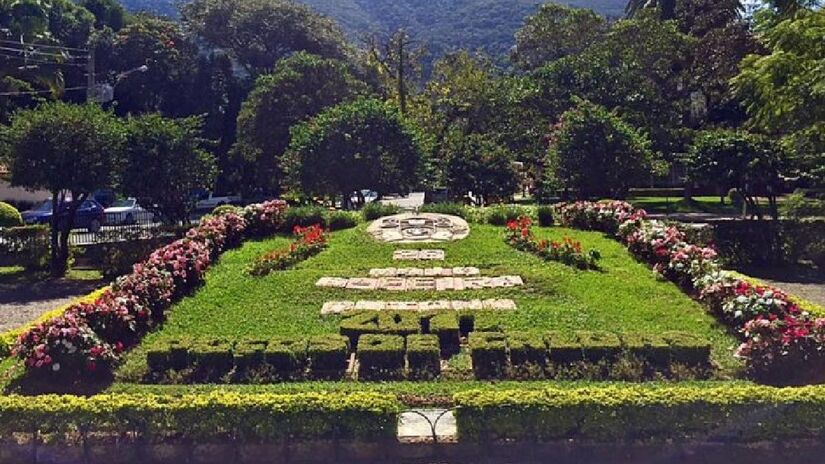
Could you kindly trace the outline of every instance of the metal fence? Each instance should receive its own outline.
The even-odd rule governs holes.
[[[169,226],[158,220],[153,213],[145,211],[134,213],[107,213],[103,223],[96,231],[88,228],[77,228],[71,231],[69,242],[71,246],[87,246],[105,243],[149,239],[168,234],[173,234],[175,230],[180,230],[180,226]]]

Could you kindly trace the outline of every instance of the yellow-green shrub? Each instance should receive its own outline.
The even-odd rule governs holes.
[[[710,440],[751,441],[825,437],[825,386],[783,389],[739,384],[714,386],[681,385],[659,387],[631,386],[609,386],[574,388],[548,388],[543,390],[469,391],[456,394],[458,432],[461,440],[468,441],[510,440],[541,441],[562,440],[571,438],[599,440],[643,439],[679,439],[700,438]]]
[[[401,407],[396,397],[374,393],[358,393],[346,394],[310,393],[289,395],[264,393],[247,395],[230,391],[178,396],[113,394],[88,397],[43,395],[36,398],[19,396],[0,396],[0,437],[7,438],[17,432],[67,433],[84,429],[91,433],[119,433],[137,429],[142,431],[144,439],[163,438],[169,434],[180,434],[184,439],[207,440],[235,436],[242,440],[270,441],[328,439],[334,438],[376,441],[394,439],[397,433],[397,415]]]

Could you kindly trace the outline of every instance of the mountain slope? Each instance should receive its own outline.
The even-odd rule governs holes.
[[[337,20],[355,43],[370,33],[387,33],[403,27],[417,40],[426,44],[434,56],[459,48],[474,50],[482,49],[491,54],[499,56],[507,53],[514,43],[513,35],[521,26],[525,17],[534,13],[543,0],[300,0],[322,13]],[[627,0],[565,0],[558,2],[577,7],[590,8],[606,16],[621,16]],[[121,0],[130,11],[144,10],[172,16],[176,15],[175,0]]]

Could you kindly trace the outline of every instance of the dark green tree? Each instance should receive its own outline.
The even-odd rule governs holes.
[[[654,167],[654,157],[649,147],[649,142],[644,135],[616,115],[602,107],[586,101],[579,101],[574,108],[564,113],[551,135],[551,142],[548,160],[547,182],[558,189],[571,190],[578,198],[624,198],[630,188],[649,179]]]
[[[455,130],[448,138],[441,155],[446,161],[446,183],[455,197],[462,199],[471,193],[477,205],[481,206],[498,201],[508,201],[519,189],[519,176],[514,164],[515,158],[507,149],[489,138],[479,134],[465,135]]]
[[[211,189],[216,175],[215,157],[202,148],[201,129],[202,123],[199,118],[173,119],[165,118],[157,114],[148,114],[128,119],[121,188],[125,195],[137,198],[141,205],[168,221],[187,224],[194,205],[189,195],[199,189]]]
[[[79,4],[93,14],[95,18],[95,29],[101,29],[104,27],[108,27],[115,31],[119,30],[125,25],[126,14],[122,5],[116,0],[80,0]]]
[[[527,17],[524,25],[516,34],[516,46],[511,58],[522,70],[533,70],[565,56],[578,54],[601,39],[608,29],[607,21],[601,16],[589,9],[574,8],[550,2],[541,6],[537,14]]]
[[[123,125],[115,116],[95,105],[75,105],[58,102],[44,104],[35,109],[22,111],[15,114],[7,131],[9,156],[12,185],[51,192],[53,211],[51,227],[51,273],[57,277],[66,272],[69,254],[68,238],[74,224],[76,211],[94,190],[113,185],[117,172],[118,161],[122,152],[124,137]],[[57,212],[68,211],[64,217]]]
[[[743,197],[749,210],[761,220],[763,213],[758,201],[758,197],[767,197],[769,212],[774,218],[778,218],[777,197],[781,192],[781,176],[786,164],[785,156],[781,147],[776,141],[760,135],[739,131],[719,130],[701,132],[692,145],[689,156],[689,180],[700,185],[714,185],[725,195],[729,189],[736,189]]]
[[[300,52],[279,62],[273,73],[258,77],[254,88],[244,103],[238,118],[238,137],[233,153],[243,161],[242,184],[247,191],[277,192],[281,178],[279,160],[289,145],[291,127],[316,115],[324,109],[355,98],[366,91],[366,86],[354,78],[343,62]]]
[[[398,108],[374,99],[361,99],[327,109],[311,120],[295,127],[292,132],[292,141],[282,164],[288,180],[288,185],[309,195],[334,197],[340,195],[347,204],[353,192],[363,189],[370,189],[382,194],[389,192],[407,193],[419,183],[419,177],[425,158],[426,149],[421,131],[409,121],[402,117]]]
[[[252,76],[271,71],[279,60],[297,51],[303,51],[329,58],[344,59],[349,53],[343,34],[333,21],[316,13],[308,7],[290,0],[196,0],[182,7],[183,20],[189,29],[213,46],[228,51]]]

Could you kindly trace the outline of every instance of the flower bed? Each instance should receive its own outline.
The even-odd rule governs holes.
[[[596,269],[601,256],[598,250],[592,249],[584,252],[581,243],[565,236],[561,242],[543,239],[537,240],[532,231],[532,220],[526,216],[522,216],[515,220],[508,222],[506,226],[506,242],[519,250],[532,253],[548,261],[555,261],[582,269]]]
[[[612,201],[601,203],[582,202],[557,205],[557,213],[564,225],[577,226],[616,234],[637,258],[652,265],[654,269],[702,302],[721,320],[740,333],[743,341],[735,354],[745,360],[750,375],[763,382],[801,384],[819,380],[825,375],[825,319],[818,319],[803,310],[784,292],[765,286],[752,284],[723,269],[714,249],[688,243],[685,234],[676,227],[659,221],[647,220],[644,210],[633,211],[630,204]]]
[[[38,324],[19,335],[12,353],[22,360],[28,371],[33,373],[75,377],[84,375],[107,373],[123,351],[139,342],[143,335],[163,319],[172,302],[190,293],[200,284],[207,269],[224,250],[239,245],[243,238],[276,232],[287,203],[280,201],[273,201],[248,207],[240,213],[230,212],[205,218],[183,238],[153,252],[145,262],[135,265],[132,273],[117,280],[113,286],[93,302],[72,305],[61,315]]]
[[[265,276],[275,271],[284,270],[314,255],[319,253],[327,247],[328,237],[320,225],[313,225],[308,227],[295,226],[293,232],[298,238],[291,243],[289,247],[269,252],[261,256],[252,264],[248,270],[249,274],[256,276]]]

